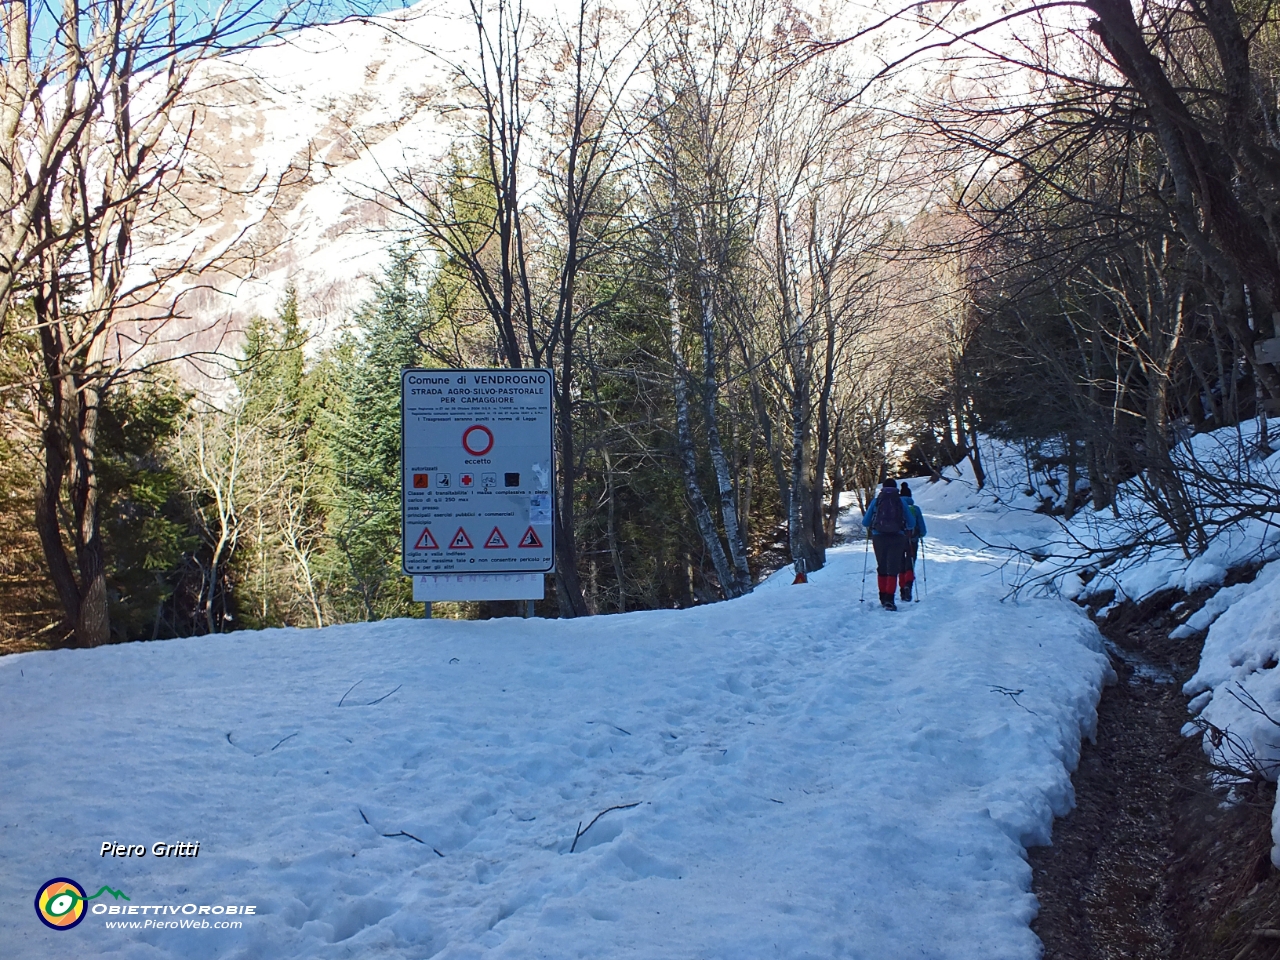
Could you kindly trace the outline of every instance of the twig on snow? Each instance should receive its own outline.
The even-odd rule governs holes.
[[[1252,712],[1259,714],[1276,726],[1280,726],[1280,722],[1270,715],[1257,699],[1237,680],[1236,685],[1239,692],[1228,687],[1227,692],[1232,695],[1235,699]]]
[[[995,692],[1007,696],[1016,704],[1023,709],[1032,714],[1038,716],[1036,712],[1027,707],[1020,702],[1017,697],[1025,692],[1024,689],[1015,690],[998,685],[992,685],[990,688],[991,692]]]
[[[599,722],[611,727],[621,733],[628,736],[632,736],[632,733],[617,725],[606,721],[586,721],[588,725],[593,725]]]
[[[401,836],[407,837],[421,844],[425,845],[425,841],[405,831],[401,830],[396,833],[387,833],[383,834],[384,837],[393,838]]]
[[[365,705],[373,705],[381,702],[402,688],[403,684],[401,684],[384,696],[369,702]]]
[[[587,825],[584,830],[580,821],[570,852],[571,854],[575,851],[578,840],[603,816],[607,813],[616,810],[629,809],[640,805],[639,801],[632,803],[612,806],[603,810],[594,817]]]
[[[1189,722],[1201,731],[1202,736],[1208,736],[1216,755],[1210,766],[1212,771],[1227,778],[1241,778],[1258,782],[1274,780],[1278,764],[1274,761],[1266,761],[1260,758],[1252,743],[1247,739],[1236,734],[1228,728],[1220,728],[1199,716]]]
[[[274,745],[269,752],[271,752],[288,740],[293,738],[297,736],[299,732],[295,732],[283,738]]]
[[[362,809],[358,808],[358,812],[359,812],[363,820],[367,825],[371,825],[366,815],[364,814]]]
[[[348,695],[363,681],[362,679],[356,681],[346,692],[340,700],[338,706],[341,707],[347,695]]]

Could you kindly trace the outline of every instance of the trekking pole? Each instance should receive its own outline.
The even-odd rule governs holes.
[[[920,553],[922,573],[923,592],[927,595],[927,566],[924,541],[921,537],[920,546]]]
[[[867,571],[868,556],[870,543],[870,535],[865,536],[864,557],[864,564],[862,576],[862,586],[861,590],[860,603],[865,602],[865,590]]]

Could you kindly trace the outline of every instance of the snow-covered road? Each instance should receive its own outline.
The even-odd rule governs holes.
[[[397,621],[305,631],[274,631],[13,656],[0,660],[0,954],[6,957],[253,958],[831,958],[1038,958],[1040,946],[1028,926],[1036,908],[1022,846],[1047,841],[1052,817],[1069,809],[1071,769],[1109,668],[1095,629],[1075,606],[1059,600],[1010,601],[992,557],[965,530],[1029,540],[1038,518],[981,505],[961,484],[916,487],[929,524],[927,596],[895,615],[877,607],[873,569],[861,604],[862,542],[838,549],[806,586],[777,576],[741,600],[684,611],[640,613],[575,621]],[[45,929],[32,906],[38,888],[52,877],[74,878],[91,895],[105,883],[130,899],[99,895],[73,930]],[[200,841],[199,857],[101,857],[102,843],[151,844]],[[242,923],[240,929],[156,928],[189,919]],[[212,913],[228,904],[257,906],[253,915]],[[576,829],[612,806],[600,819],[574,844]]]

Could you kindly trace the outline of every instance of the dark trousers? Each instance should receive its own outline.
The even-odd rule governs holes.
[[[908,537],[905,549],[903,567],[899,575],[899,585],[904,587],[914,583],[914,564],[917,558],[919,547],[919,539],[914,537]]]
[[[904,534],[886,534],[878,533],[873,535],[872,542],[877,562],[877,577],[879,593],[892,595],[897,587],[898,579],[904,568],[909,538]]]

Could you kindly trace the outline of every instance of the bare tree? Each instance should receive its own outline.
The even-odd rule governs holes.
[[[109,632],[96,450],[100,409],[112,386],[146,364],[145,349],[159,338],[175,308],[160,299],[169,281],[194,269],[194,256],[177,263],[135,263],[136,238],[141,230],[174,230],[173,213],[182,205],[182,185],[195,114],[184,101],[198,66],[217,54],[273,33],[296,8],[246,2],[194,20],[175,0],[92,0],[55,9],[21,1],[3,4],[5,54],[0,79],[0,187],[10,212],[0,229],[0,324],[9,325],[17,314],[9,308],[17,296],[30,308],[37,344],[26,385],[43,453],[43,475],[36,501],[36,523],[49,571],[77,643],[88,646],[106,642]],[[33,36],[48,36],[44,51],[33,50]]]
[[[261,429],[260,425],[246,422],[241,409],[226,412],[206,407],[189,419],[179,437],[176,456],[187,479],[187,492],[201,537],[208,551],[207,565],[202,566],[201,588],[198,604],[203,614],[206,633],[220,632],[229,615],[226,569],[239,543],[250,504],[246,502],[245,482],[254,436]]]
[[[882,77],[924,57],[956,53],[957,64],[968,60],[967,78],[948,84],[946,100],[934,98],[923,111],[938,132],[986,161],[969,186],[980,191],[992,178],[1022,177],[1025,190],[1053,181],[1057,166],[1088,156],[1091,141],[1110,132],[1127,134],[1127,142],[1114,141],[1136,164],[1146,140],[1159,155],[1162,177],[1168,179],[1160,201],[1184,242],[1222,287],[1224,300],[1219,320],[1268,398],[1280,400],[1280,376],[1276,364],[1260,359],[1254,348],[1260,339],[1280,335],[1280,246],[1274,226],[1280,216],[1280,169],[1274,160],[1276,12],[1270,5],[1252,6],[1217,0],[1189,4],[1152,2],[1135,7],[1124,0],[1086,0],[1069,4],[1015,4],[990,17],[959,17],[957,2],[903,8],[880,23],[912,24],[918,40],[883,70]],[[1018,75],[1031,81],[1020,95],[1004,80]],[[1023,136],[1038,126],[1047,137]],[[1065,6],[1088,19],[1062,15]]]
[[[736,282],[743,278],[745,240],[755,235],[763,208],[758,190],[756,162],[763,151],[760,120],[769,88],[785,64],[771,56],[770,40],[765,36],[766,5],[758,0],[743,3],[715,2],[706,6],[701,19],[685,13],[667,18],[652,53],[655,93],[647,152],[651,174],[648,203],[665,270],[680,463],[694,516],[726,598],[751,591],[752,580],[738,502],[738,480],[723,440],[721,425],[728,319]],[[702,445],[714,476],[723,540],[702,491],[688,397],[691,390],[700,402]]]
[[[552,367],[556,374],[556,584],[562,615],[586,615],[575,537],[576,485],[580,470],[574,415],[580,390],[578,334],[586,317],[602,308],[583,278],[615,251],[624,222],[625,190],[618,180],[621,151],[632,135],[628,125],[633,115],[623,109],[642,59],[643,25],[621,25],[601,7],[581,0],[568,24],[535,24],[521,2],[472,0],[470,10],[477,37],[476,60],[451,64],[475,124],[470,132],[472,149],[445,177],[415,168],[397,172],[372,194],[441,257],[458,266],[492,324],[498,358],[513,369],[526,365]]]
[[[757,242],[772,293],[768,300],[773,307],[772,349],[759,351],[790,433],[789,474],[785,497],[792,560],[814,571],[822,566],[831,541],[844,476],[841,461],[832,448],[840,443],[840,425],[854,422],[841,402],[851,395],[839,387],[842,378],[866,379],[869,367],[894,349],[895,334],[886,320],[886,298],[881,294],[889,228],[914,183],[899,160],[905,140],[891,135],[890,118],[867,111],[814,109],[813,104],[840,82],[838,73],[830,62],[793,69],[777,86],[767,124],[772,142],[762,169],[762,193],[769,208],[770,228]]]

